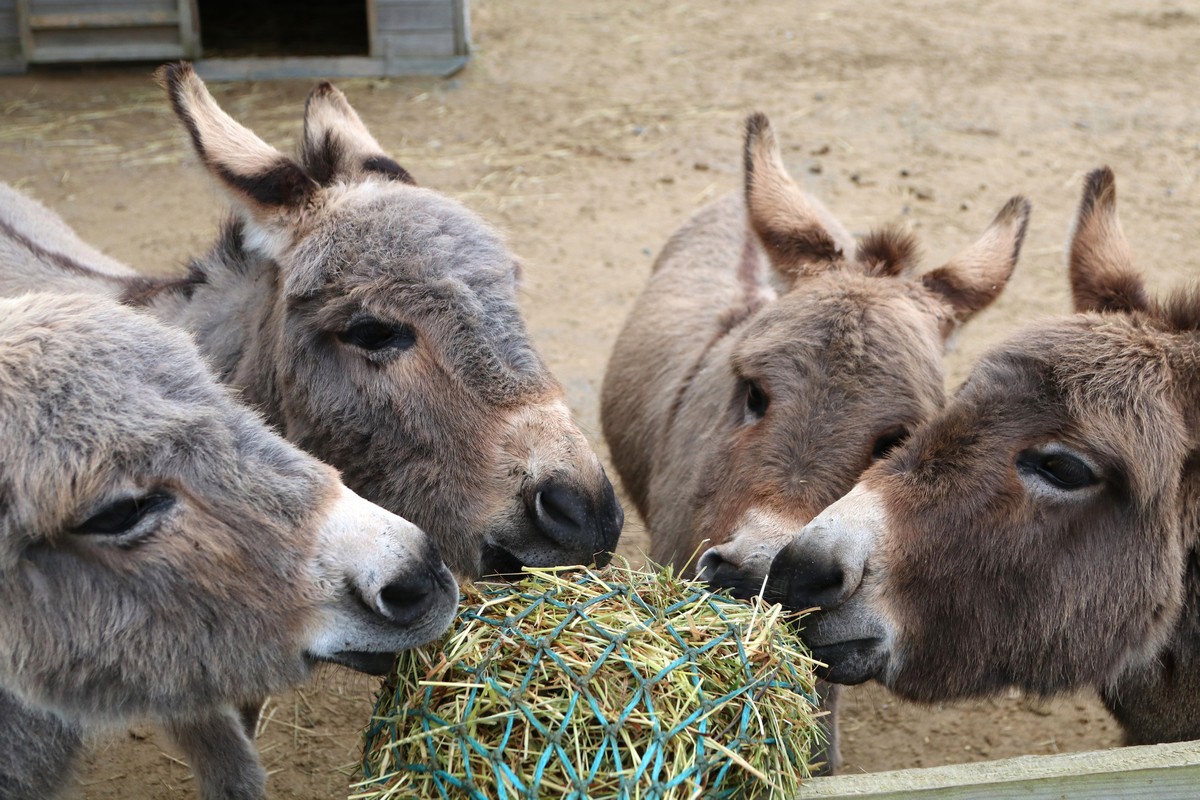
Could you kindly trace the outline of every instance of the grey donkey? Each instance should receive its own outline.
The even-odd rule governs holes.
[[[221,110],[188,64],[175,64],[158,74],[202,164],[232,201],[234,211],[209,253],[191,262],[189,275],[167,280],[146,280],[83,243],[52,213],[12,190],[0,194],[0,293],[50,286],[106,292],[191,332],[220,380],[233,386],[288,439],[340,470],[346,483],[362,496],[412,520],[436,538],[447,562],[461,577],[604,560],[617,543],[624,515],[600,463],[564,404],[563,392],[530,342],[517,304],[518,264],[498,233],[458,202],[414,183],[409,173],[384,153],[340,91],[323,82],[308,97],[298,161],[272,148]]]
[[[396,651],[429,642],[447,627],[457,606],[458,587],[432,539],[411,523],[353,494],[330,468],[286,442],[215,382],[187,335],[110,301],[72,294],[33,294],[0,300],[0,798],[46,798],[61,788],[86,731],[145,717],[157,720],[176,738],[197,772],[205,800],[263,798],[266,777],[236,709],[305,679],[319,661],[376,674],[387,669]]]
[[[787,173],[767,117],[755,113],[746,122],[743,189],[696,212],[667,242],[617,341],[603,382],[602,425],[621,479],[650,530],[654,560],[693,568],[704,580],[748,597],[762,590],[773,556],[816,514],[847,491],[865,468],[886,454],[942,406],[944,343],[961,325],[1000,294],[1016,264],[1029,213],[1028,202],[1013,197],[975,244],[941,267],[920,274],[913,237],[897,230],[875,231],[857,242],[818,200],[799,189]]]

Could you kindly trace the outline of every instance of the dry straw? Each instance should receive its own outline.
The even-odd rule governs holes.
[[[821,736],[814,707],[812,662],[779,606],[743,602],[710,593],[704,585],[679,579],[668,569],[641,571],[622,565],[600,570],[533,570],[515,584],[482,584],[468,588],[455,627],[441,643],[402,654],[380,692],[365,739],[362,781],[351,792],[351,800],[392,800],[396,798],[569,798],[656,798],[788,796],[808,774]]]

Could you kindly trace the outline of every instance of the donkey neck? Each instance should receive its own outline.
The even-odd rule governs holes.
[[[150,299],[146,305],[164,322],[186,329],[192,336],[218,380],[237,389],[242,400],[254,407],[277,429],[286,433],[276,371],[276,354],[280,332],[281,283],[279,266],[272,260],[248,251],[245,247],[241,222],[230,220],[224,224],[216,242],[206,254],[190,262],[191,281],[172,291],[166,291]]]

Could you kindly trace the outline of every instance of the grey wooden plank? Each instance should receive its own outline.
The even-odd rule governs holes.
[[[15,39],[19,41],[19,31],[15,9],[15,7],[6,8],[0,7],[0,40],[4,40]]]
[[[377,57],[381,56],[377,34],[377,0],[366,0],[366,11],[368,34],[368,54],[372,57]]]
[[[175,0],[91,0],[30,0],[31,13],[73,13],[112,12],[132,12],[150,10],[171,10],[175,8]]]
[[[1029,756],[990,762],[860,775],[848,775],[812,779],[803,786],[797,800],[812,798],[852,798],[876,800],[951,798],[958,800],[983,800],[987,798],[1022,800],[1058,800],[1062,798],[1194,798],[1200,795],[1200,742],[1187,742],[1048,756]]]
[[[383,59],[445,57],[462,54],[457,51],[457,36],[453,29],[443,31],[393,32],[379,31]]]
[[[196,0],[177,0],[177,12],[179,20],[179,39],[184,58],[194,59],[200,57],[201,49],[199,33],[199,18]]]
[[[45,13],[33,13],[28,21],[32,29],[62,28],[109,28],[114,27],[179,25],[179,16],[176,10],[145,9],[143,10],[97,11],[86,13],[65,12]]]
[[[469,54],[471,49],[470,26],[470,0],[451,0],[455,10],[456,30],[456,52],[465,55]]]
[[[142,61],[176,59],[184,57],[179,43],[137,44],[93,44],[83,45],[65,45],[37,46],[27,59],[31,63],[62,63],[96,61]]]
[[[448,0],[398,5],[380,5],[377,10],[377,29],[379,33],[394,33],[398,32],[452,30],[455,25],[455,7]]]
[[[41,50],[45,48],[63,48],[72,46],[87,47],[99,46],[117,48],[161,45],[166,44],[180,47],[178,27],[173,26],[155,27],[89,28],[57,28],[33,31],[33,42],[35,50]]]
[[[201,59],[195,63],[198,74],[206,80],[258,80],[288,78],[332,78],[419,75],[449,76],[461,70],[468,60],[464,55],[442,58],[394,58],[389,61],[379,57],[344,56],[340,57],[220,58]]]
[[[31,31],[28,25],[28,19],[30,14],[30,10],[29,6],[30,0],[15,0],[15,7],[18,24],[18,30],[22,53],[24,58],[28,61],[33,50],[34,44]]]
[[[7,37],[0,40],[0,75],[19,74],[27,70],[18,37]]]

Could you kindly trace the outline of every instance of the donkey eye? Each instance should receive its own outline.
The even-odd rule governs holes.
[[[1017,464],[1025,470],[1036,475],[1057,488],[1068,490],[1077,490],[1094,484],[1098,481],[1091,468],[1080,459],[1068,453],[1059,452],[1041,453],[1023,453]]]
[[[165,492],[154,492],[140,496],[123,498],[111,503],[89,518],[75,527],[74,533],[84,535],[102,535],[109,536],[123,534],[135,528],[142,520],[155,513],[164,511],[174,503],[174,498]]]
[[[339,336],[342,341],[369,351],[377,351],[385,349],[405,350],[412,347],[416,341],[416,332],[410,325],[399,323],[392,323],[373,318],[361,318],[352,322]]]
[[[878,436],[872,448],[872,460],[878,460],[884,458],[906,441],[910,434],[909,430],[904,425],[890,427]]]
[[[746,423],[754,423],[762,419],[766,414],[770,401],[768,396],[759,384],[754,381],[745,380],[745,389],[744,416]]]

